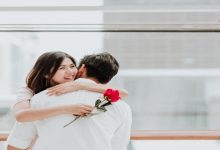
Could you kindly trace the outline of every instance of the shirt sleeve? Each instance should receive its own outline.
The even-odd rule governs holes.
[[[8,138],[7,141],[8,144],[17,148],[24,149],[28,148],[30,146],[33,139],[36,135],[36,130],[34,124],[30,122],[24,123],[16,122],[12,129]],[[33,93],[30,89],[26,87],[21,87],[18,92],[18,96],[17,96],[15,105],[20,102],[24,100],[30,100],[33,95]]]
[[[111,142],[112,148],[114,150],[127,150],[127,146],[129,142],[130,138],[131,129],[132,117],[131,111],[129,107],[128,105],[127,108],[121,108],[125,110],[124,117],[123,116],[122,121],[120,125],[117,129],[114,134]]]
[[[10,134],[7,140],[7,144],[20,149],[27,149],[31,144],[33,139],[36,137],[37,133],[36,129],[33,123],[30,122],[26,123],[22,123],[16,122],[10,133]]]
[[[33,96],[33,91],[27,87],[23,87],[19,89],[16,99],[16,102],[19,102],[25,100],[30,100]]]

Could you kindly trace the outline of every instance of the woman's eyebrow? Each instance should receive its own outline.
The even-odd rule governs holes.
[[[75,64],[66,64],[68,65],[62,64],[64,65],[61,64],[60,66],[75,66]]]

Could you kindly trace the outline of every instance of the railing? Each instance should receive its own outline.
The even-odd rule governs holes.
[[[182,24],[178,23],[180,24],[116,24],[118,25],[110,24],[76,24],[78,25],[72,24],[64,24],[66,25],[58,24],[0,24],[0,32],[218,32],[220,31],[220,27],[218,23],[214,24]]]
[[[209,130],[205,131],[148,131],[138,130],[136,131],[132,131],[131,136],[131,140],[220,140],[220,131]]]
[[[131,140],[220,140],[220,131],[218,130],[197,131],[155,131],[137,130],[133,130],[131,134]],[[8,133],[4,132],[6,133],[0,133],[0,141],[6,141],[8,136]]]

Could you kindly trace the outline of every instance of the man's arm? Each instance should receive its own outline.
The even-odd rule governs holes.
[[[124,105],[127,107],[120,108],[125,110],[124,114],[124,118],[123,116],[122,119],[120,126],[117,129],[114,134],[111,142],[112,146],[112,149],[115,150],[127,150],[127,146],[129,142],[130,138],[131,129],[132,117],[131,111],[128,105]]]

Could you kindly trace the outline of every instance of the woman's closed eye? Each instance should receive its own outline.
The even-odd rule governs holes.
[[[75,68],[76,66],[75,65],[71,65],[70,68]]]
[[[67,69],[63,66],[58,68],[61,70],[65,69]]]
[[[66,66],[60,66],[59,69],[62,70],[70,68],[72,69],[76,67],[75,65],[72,65],[68,67]]]

